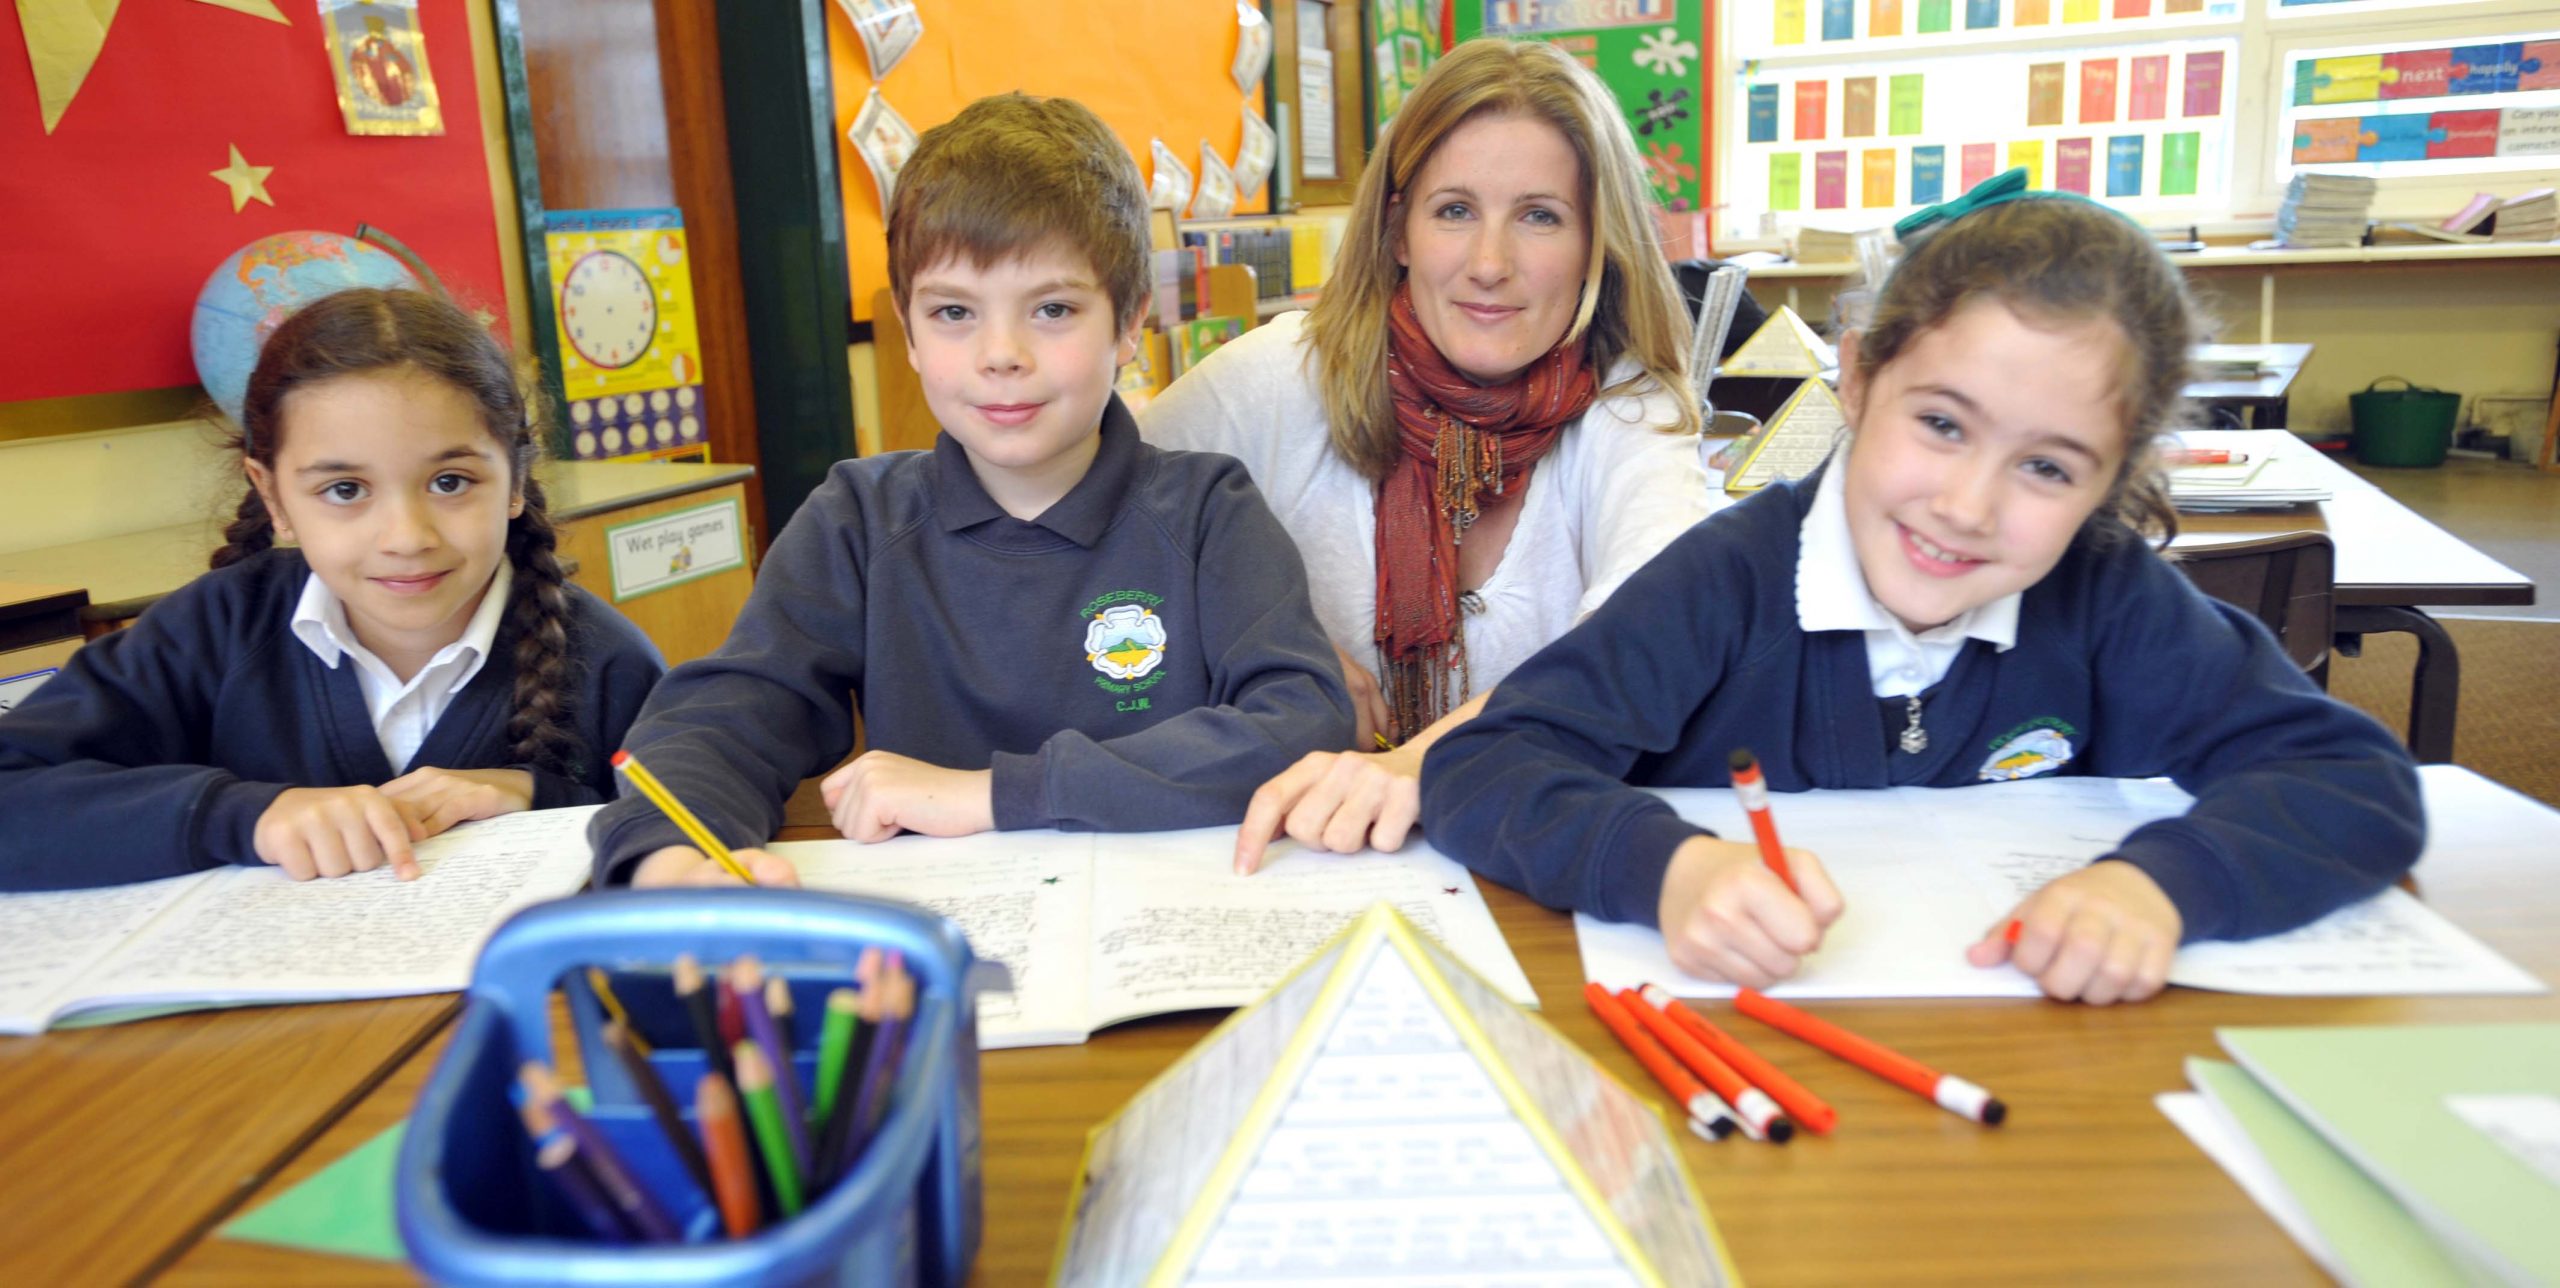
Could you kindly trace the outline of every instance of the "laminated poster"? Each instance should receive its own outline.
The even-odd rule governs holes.
[[[1945,150],[1943,146],[1915,146],[1911,152],[1911,185],[1910,204],[1917,206],[1934,205],[1944,200],[1945,166]]]
[[[921,19],[913,0],[837,0],[838,5],[854,27],[864,47],[874,83],[885,79],[913,48],[922,35]]]
[[[1895,205],[1896,174],[1898,154],[1895,149],[1867,149],[1862,152],[1862,205],[1867,208],[1885,208]]]
[[[1197,191],[1190,203],[1189,217],[1195,219],[1224,219],[1233,216],[1236,203],[1237,185],[1233,172],[1207,141],[1203,140],[1200,146],[1200,168]]]
[[[1238,46],[1231,68],[1231,74],[1240,91],[1249,93],[1260,86],[1272,58],[1273,30],[1258,6],[1247,0],[1237,0],[1235,6],[1239,27]]]
[[[2047,25],[2052,21],[2051,0],[2014,0],[2014,24],[2021,27]]]
[[[2085,138],[2059,140],[2056,145],[2056,189],[2085,195],[2091,195],[2092,140]]]
[[[1851,40],[1855,38],[1855,0],[1822,0],[1822,39],[1827,42]]]
[[[2060,63],[2032,64],[2028,69],[2028,118],[2026,124],[2032,127],[2053,126],[2063,124],[2065,65]]]
[[[322,0],[319,9],[323,39],[346,132],[358,136],[431,136],[445,133],[438,97],[421,32],[416,0]],[[116,6],[108,3],[102,10],[111,18]]]
[[[1747,141],[1755,143],[1774,142],[1778,140],[1778,85],[1751,85],[1747,92]]]
[[[2361,116],[2296,121],[2291,156],[2293,165],[2351,162],[2355,160],[2362,124]]]
[[[2363,118],[2357,158],[2358,162],[2421,160],[2426,157],[2429,130],[2427,117],[2411,115],[2407,116],[2368,116]]]
[[[2427,157],[2431,159],[2488,157],[2496,154],[2501,126],[2501,113],[2496,110],[2433,112],[2428,118]]]
[[[1798,140],[1820,140],[1825,138],[1828,80],[1798,81],[1795,86],[1795,126],[1794,137]]]
[[[1960,182],[1962,191],[1969,191],[1998,173],[1996,144],[1987,143],[1962,145],[1960,159]]]
[[[2027,172],[2027,188],[2045,188],[2044,178],[2045,172],[2043,142],[2036,140],[2010,142],[2008,146],[2007,168],[2025,168]]]
[[[2426,50],[2397,51],[2382,55],[2383,68],[2380,77],[2380,97],[2385,100],[2443,96],[2448,93],[2452,64],[2452,51],[2448,47]]]
[[[2218,50],[2191,53],[2186,56],[2184,90],[2183,117],[2216,116],[2221,112],[2224,53]]]
[[[2165,118],[2170,59],[2168,55],[2136,57],[2131,60],[2131,78],[2125,119],[2129,121],[2159,120]]]
[[[1842,138],[1874,137],[1875,133],[1876,77],[1852,77],[1844,79]]]
[[[2193,131],[2161,135],[2161,173],[2160,194],[2166,196],[2194,195],[2197,191],[2200,154],[2200,134]]]
[[[2142,195],[2145,153],[2145,138],[2139,135],[2114,136],[2109,141],[2107,191],[2109,197],[2137,197]]]
[[[1916,30],[1918,34],[1933,34],[1944,33],[1950,30],[1952,0],[1919,0]]]
[[[1867,34],[1871,38],[1899,36],[1902,31],[1902,0],[1869,0],[1869,30]]]
[[[1271,171],[1276,157],[1276,134],[1250,103],[1240,104],[1242,134],[1234,175],[1237,191],[1249,199],[1259,194]]]
[[[2086,60],[2081,65],[2079,100],[2079,121],[2084,124],[2107,123],[2115,120],[2118,62],[2112,58]]]
[[[1193,177],[1174,153],[1161,139],[1151,139],[1150,145],[1153,170],[1150,192],[1150,206],[1181,212],[1189,205],[1192,193]]]
[[[2560,108],[2509,108],[2502,113],[2498,152],[2501,156],[2545,155],[2560,154]]]
[[[1966,30],[1982,30],[1996,28],[2000,25],[2000,0],[1966,0]]]
[[[888,105],[876,85],[868,93],[862,110],[848,129],[849,141],[864,159],[875,180],[883,213],[888,209],[898,173],[917,147],[918,135],[896,110]]]
[[[1846,207],[1847,152],[1841,151],[1816,153],[1815,209],[1841,209]]]
[[[1921,73],[1895,74],[1890,79],[1889,132],[1896,136],[1916,135],[1923,131],[1923,109],[1924,77]]]
[[[1801,44],[1805,42],[1806,17],[1805,0],[1776,0],[1773,16],[1772,42],[1777,45]]]
[[[1770,206],[1772,210],[1793,211],[1801,207],[1801,153],[1784,152],[1770,154]]]
[[[2063,0],[2063,21],[2067,24],[2082,24],[2096,22],[2101,14],[2099,0]]]

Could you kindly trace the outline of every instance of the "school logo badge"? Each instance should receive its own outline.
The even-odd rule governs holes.
[[[1168,640],[1163,619],[1148,607],[1130,602],[1108,607],[1088,620],[1084,644],[1087,660],[1097,671],[1114,680],[1128,682],[1143,680],[1163,662]]]
[[[1996,740],[1995,748],[1979,771],[1979,779],[1986,781],[2012,781],[2051,773],[2069,762],[2076,754],[2070,738],[2078,731],[2066,722],[2049,717],[2028,722]]]

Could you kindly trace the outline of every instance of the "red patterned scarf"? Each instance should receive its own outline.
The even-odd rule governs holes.
[[[1580,417],[1594,398],[1596,385],[1579,339],[1561,343],[1506,383],[1480,386],[1452,367],[1423,330],[1406,286],[1399,286],[1391,302],[1388,371],[1402,454],[1379,485],[1376,503],[1378,588],[1375,638],[1383,658],[1394,740],[1402,743],[1452,708],[1452,677],[1460,693],[1470,689],[1460,617],[1457,547],[1479,512],[1479,496],[1507,494],[1553,445],[1563,425]]]

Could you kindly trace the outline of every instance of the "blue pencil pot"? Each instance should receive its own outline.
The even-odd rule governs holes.
[[[479,958],[456,1034],[417,1102],[397,1167],[398,1229],[417,1268],[440,1283],[484,1285],[564,1284],[955,1285],[966,1279],[982,1228],[974,956],[950,922],[910,905],[799,891],[755,889],[711,891],[616,891],[531,907],[502,926]],[[713,1237],[718,1215],[685,1170],[622,1067],[598,1043],[594,996],[569,987],[594,1123],[688,1233],[686,1243],[599,1243],[539,1170],[510,1092],[527,1059],[559,1064],[552,1049],[552,990],[599,966],[690,1122],[690,1092],[707,1062],[666,979],[680,953],[714,966],[751,953],[791,987],[798,1038],[793,1044],[801,1086],[810,1085],[825,994],[852,981],[856,958],[869,946],[901,954],[918,997],[880,1121],[858,1163],[796,1216],[740,1240]]]

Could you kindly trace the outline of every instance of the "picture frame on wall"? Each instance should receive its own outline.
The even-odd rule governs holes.
[[[1367,120],[1366,77],[1359,6],[1349,0],[1273,0],[1271,14],[1275,36],[1275,53],[1270,84],[1276,128],[1286,121],[1282,143],[1292,205],[1342,204],[1351,201],[1366,155]]]

